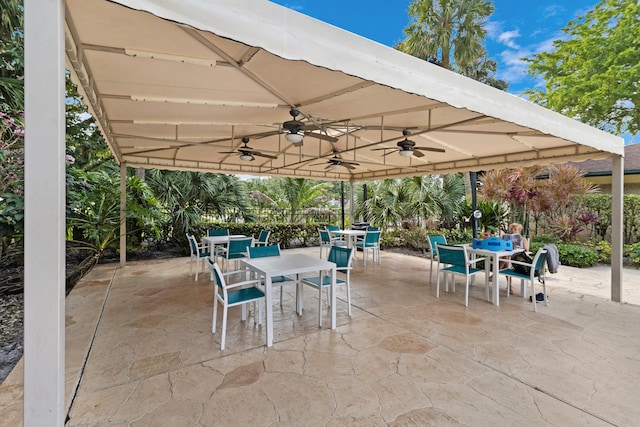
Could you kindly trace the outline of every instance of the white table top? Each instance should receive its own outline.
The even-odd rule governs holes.
[[[470,244],[466,247],[468,251],[479,255],[483,255],[497,257],[504,257],[508,256],[524,251],[524,249],[518,248],[520,249],[506,250],[497,250],[499,251],[494,250],[478,248],[472,248]]]
[[[250,269],[266,276],[288,275],[304,273],[312,271],[327,270],[334,270],[336,267],[336,263],[302,254],[291,254],[272,257],[267,257],[247,259],[240,259],[241,263]]]
[[[215,244],[228,243],[231,238],[243,238],[248,236],[242,235],[229,235],[227,236],[206,236],[201,239],[205,241],[210,244]]]
[[[347,229],[345,230],[340,230],[330,231],[330,233],[334,234],[352,236],[365,236],[367,231],[363,230],[353,230]]]

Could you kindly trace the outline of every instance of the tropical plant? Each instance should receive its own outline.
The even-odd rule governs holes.
[[[74,200],[69,207],[67,218],[67,239],[76,243],[76,247],[88,249],[100,256],[107,250],[117,252],[120,233],[120,196],[119,187],[120,177],[116,167],[112,164],[112,169],[105,168],[90,173],[80,169],[71,170],[69,174],[75,177],[75,182],[80,183],[73,193]],[[160,229],[159,225],[163,216],[160,204],[144,181],[135,176],[127,176],[126,216],[127,226],[127,243],[129,248],[137,248],[145,238],[158,238]]]
[[[251,181],[248,186],[251,198],[258,208],[264,208],[279,209],[282,221],[287,220],[291,223],[302,222],[303,218],[309,216],[318,218],[325,217],[334,213],[329,210],[325,210],[329,205],[331,198],[329,194],[329,186],[327,182],[296,178],[279,178],[273,177],[268,179]],[[284,217],[288,211],[288,218]]]
[[[507,81],[495,79],[497,65],[496,61],[488,58],[484,42],[486,34],[484,24],[495,9],[489,0],[414,0],[409,5],[409,14],[413,21],[404,29],[405,39],[396,45],[397,49],[489,85],[503,90],[508,87]]]
[[[537,87],[524,93],[532,101],[593,126],[620,134],[627,132],[637,134],[640,130],[640,92],[637,85],[640,80],[640,12],[640,3],[636,0],[604,0],[597,4],[594,9],[570,22],[563,30],[566,36],[553,42],[553,51],[536,54],[529,58],[529,75],[544,78],[544,89]]]
[[[490,2],[483,0],[414,0],[409,5],[409,14],[413,17],[413,21],[404,31],[406,38],[398,44],[397,48],[405,52],[428,61],[436,63],[447,69],[463,68],[472,64],[485,53],[482,43],[486,35],[486,31],[483,27],[484,20],[489,17],[495,8]]]
[[[23,83],[24,71],[23,14],[22,0],[3,0],[0,7],[0,111],[22,111],[24,107],[24,87]]]
[[[251,213],[243,184],[237,177],[229,175],[178,171],[163,171],[155,169],[147,170],[145,179],[162,205],[169,219],[163,231],[163,240],[182,241],[186,233],[199,226],[203,219],[229,221],[239,219],[246,221],[252,221],[253,217]]]
[[[549,166],[545,169],[539,167],[508,169],[489,171],[482,176],[482,196],[488,200],[505,202],[509,208],[509,222],[518,222],[523,224],[525,228],[525,234],[530,234],[529,225],[529,217],[534,216],[536,227],[546,221],[545,227],[553,227],[556,232],[569,239],[575,236],[577,230],[576,196],[580,196],[597,191],[596,187],[583,178],[584,172],[574,166],[560,165],[558,166]],[[582,218],[586,221],[589,212],[581,212]]]
[[[455,226],[464,202],[464,187],[461,175],[457,174],[438,176],[428,176],[392,179],[372,182],[367,185],[367,201],[363,200],[363,193],[358,191],[357,196],[355,214],[364,218],[369,222],[385,229],[389,227],[401,227],[407,229],[418,227],[426,227],[432,224],[438,223],[444,226]]]

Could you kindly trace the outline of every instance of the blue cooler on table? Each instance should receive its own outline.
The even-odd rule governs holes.
[[[472,249],[483,249],[495,251],[509,250],[513,250],[513,244],[511,240],[504,240],[498,237],[493,236],[485,239],[478,239],[474,238],[472,242]]]

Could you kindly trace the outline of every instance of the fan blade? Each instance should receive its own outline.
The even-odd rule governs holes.
[[[357,169],[351,164],[344,164],[344,163],[341,165],[348,169],[352,170]],[[356,165],[358,164],[356,163],[355,163]]]
[[[414,149],[419,149],[424,151],[428,151],[435,152],[443,153],[446,151],[443,149],[439,148],[421,147],[414,147]]]
[[[413,151],[413,155],[416,157],[423,157],[424,155],[425,154],[420,151],[414,148]]]
[[[340,159],[339,161],[341,164],[358,165],[359,165],[359,163],[345,160]]]
[[[394,150],[397,148],[388,147],[385,147],[381,148],[375,148],[370,151],[390,150]]]
[[[319,166],[324,165],[327,163],[323,162],[321,163],[311,164],[308,166]]]
[[[239,152],[237,151],[226,151],[222,152],[217,152],[220,154],[235,154]]]
[[[266,157],[264,158],[274,159],[274,160],[278,158],[279,157],[267,154],[264,154],[260,152],[254,151],[249,151],[249,153],[255,156]]]
[[[334,143],[338,141],[338,138],[333,137],[320,133],[315,132],[305,131],[305,136],[307,137],[311,137],[320,139],[328,141]]]
[[[301,129],[305,131],[321,130],[320,129],[320,127],[314,124],[310,123],[302,123]]]

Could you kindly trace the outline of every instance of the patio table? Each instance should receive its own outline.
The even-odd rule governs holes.
[[[493,278],[492,283],[492,299],[494,305],[499,306],[499,264],[501,258],[506,258],[523,251],[523,249],[503,250],[492,250],[476,248],[474,249],[471,244],[465,244],[469,253],[472,255],[477,255],[490,258],[492,263]],[[487,295],[487,300],[489,300],[489,295]]]
[[[240,259],[241,263],[249,270],[265,278],[266,310],[267,346],[270,347],[273,345],[273,320],[272,297],[272,278],[276,276],[286,276],[317,272],[322,276],[323,271],[330,271],[331,281],[331,289],[330,293],[331,303],[331,329],[336,329],[336,264],[325,260],[312,257],[302,254],[293,254],[271,257]],[[302,292],[297,292],[298,297],[296,301],[296,310],[300,314],[302,305],[301,296]],[[302,286],[299,282],[297,286]]]
[[[346,229],[344,230],[340,230],[330,231],[328,232],[334,235],[345,236],[347,241],[347,244],[349,248],[353,247],[355,245],[355,241],[359,236],[363,238],[366,234],[366,230],[356,230]]]
[[[216,251],[215,253],[216,246],[223,246],[228,244],[231,238],[242,238],[248,236],[242,235],[228,235],[224,236],[206,236],[201,239],[209,245],[209,251],[213,259],[215,260]]]

